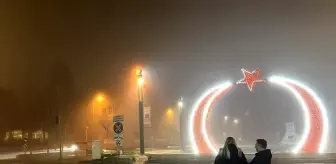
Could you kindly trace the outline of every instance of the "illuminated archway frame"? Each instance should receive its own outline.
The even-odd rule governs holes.
[[[266,82],[278,85],[290,91],[296,98],[299,102],[303,110],[305,120],[304,121],[304,129],[302,137],[298,144],[291,150],[295,153],[301,152],[308,153],[323,153],[326,146],[328,135],[328,120],[326,110],[321,100],[313,90],[300,82],[292,79],[279,76],[271,76],[266,81]],[[189,124],[189,131],[192,147],[195,154],[210,154],[217,155],[219,148],[209,136],[207,131],[208,127],[208,114],[216,101],[219,97],[229,91],[234,85],[232,82],[225,82],[215,86],[206,91],[197,101],[193,107]]]

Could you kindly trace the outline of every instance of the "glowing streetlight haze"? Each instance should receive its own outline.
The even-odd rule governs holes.
[[[95,100],[98,102],[100,102],[104,101],[104,96],[103,95],[100,95],[96,96]]]
[[[179,109],[182,110],[184,104],[183,101],[182,96],[178,101],[177,106],[178,104]]]
[[[166,113],[169,118],[171,118],[173,116],[173,112],[172,108],[168,108]]]
[[[136,71],[137,78],[137,82],[139,86],[143,86],[144,82],[143,74],[143,70],[139,69]]]
[[[228,116],[224,116],[224,120],[227,121],[228,120]]]

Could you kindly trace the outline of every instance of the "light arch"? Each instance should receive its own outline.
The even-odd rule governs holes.
[[[296,98],[300,104],[303,111],[305,120],[304,123],[304,129],[302,137],[297,145],[293,149],[294,153],[302,152],[311,153],[323,153],[326,147],[328,136],[329,128],[327,114],[325,107],[321,100],[313,90],[299,81],[284,77],[278,76],[272,76],[266,80],[268,82],[280,86],[290,91]],[[219,96],[224,94],[232,88],[234,84],[230,82],[226,82],[215,86],[206,91],[197,101],[193,107],[189,124],[189,130],[192,146],[194,153],[207,154],[217,154],[218,148],[211,140],[207,131],[207,118],[209,112]]]

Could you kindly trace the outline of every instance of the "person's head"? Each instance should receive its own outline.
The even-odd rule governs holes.
[[[228,146],[226,145],[233,144],[237,146],[235,139],[232,137],[227,137],[226,141],[225,142],[225,147],[226,147]]]
[[[267,141],[264,139],[257,139],[256,142],[255,147],[257,152],[259,152],[265,150],[267,147]]]
[[[227,137],[227,138],[225,142],[224,148],[222,149],[225,157],[226,159],[237,158],[239,156],[238,151],[237,145],[235,139],[232,137]]]

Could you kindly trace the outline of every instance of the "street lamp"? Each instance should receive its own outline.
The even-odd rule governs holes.
[[[183,135],[183,129],[184,131],[182,124],[182,115],[184,102],[183,104],[183,99],[181,96],[180,99],[179,99],[177,104],[179,109],[179,116],[180,132],[180,148],[183,152],[184,148]]]
[[[166,115],[167,113],[167,119],[168,117],[169,121],[171,121],[173,117],[173,109],[171,108],[167,108]]]
[[[105,99],[104,98],[102,95],[98,95],[96,98],[96,100],[99,102],[101,102]]]
[[[239,122],[239,120],[238,119],[234,119],[233,123],[234,121],[234,124],[238,124]]]
[[[138,92],[139,114],[139,128],[140,134],[139,138],[140,144],[140,154],[143,155],[144,155],[145,151],[144,144],[144,122],[143,118],[144,114],[143,94],[143,87],[144,81],[143,77],[142,70],[139,70],[137,74]]]
[[[92,109],[92,118],[94,122],[95,118],[95,114],[96,114],[95,108],[94,104],[95,106],[95,102],[102,103],[105,99],[103,95],[101,94],[99,95],[97,95],[94,99],[94,101]]]
[[[88,156],[88,129],[89,127],[85,125],[84,124],[85,130],[85,145],[86,147],[85,152],[86,150],[85,155]]]
[[[224,116],[224,120],[227,121],[228,120],[228,116]]]

